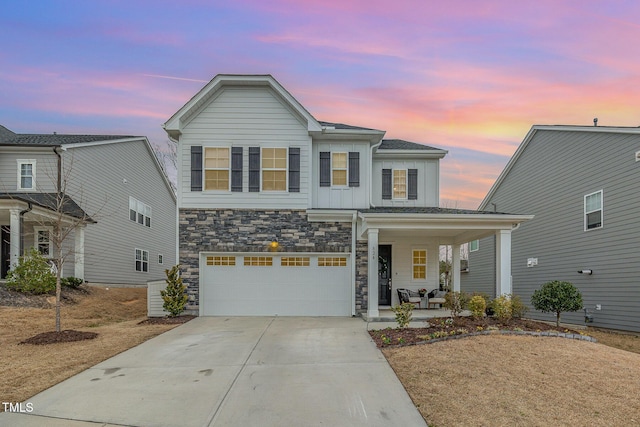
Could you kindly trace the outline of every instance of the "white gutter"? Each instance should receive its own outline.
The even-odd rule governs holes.
[[[376,206],[372,203],[373,193],[373,186],[372,182],[373,176],[373,150],[378,148],[382,143],[382,137],[380,141],[380,142],[371,146],[370,148],[369,177],[369,183],[368,181],[369,189],[369,203],[371,208],[375,208]]]

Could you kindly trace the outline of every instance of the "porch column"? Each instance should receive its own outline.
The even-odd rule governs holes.
[[[460,292],[460,284],[461,280],[460,277],[460,244],[453,244],[452,247],[452,275],[453,285],[452,290],[455,292]]]
[[[74,267],[74,276],[80,279],[84,279],[84,247],[85,231],[85,227],[86,226],[82,225],[77,227],[74,231],[75,236]]]
[[[378,300],[378,253],[379,229],[370,229],[367,231],[368,243],[368,306],[367,317],[371,318],[375,317],[379,317]]]
[[[11,209],[10,212],[10,269],[13,269],[13,265],[17,265],[20,254],[20,210],[16,209]]]
[[[512,293],[511,276],[511,230],[501,230],[496,233],[496,296]]]

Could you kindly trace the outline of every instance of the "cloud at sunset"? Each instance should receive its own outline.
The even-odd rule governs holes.
[[[399,1],[349,1],[239,0],[233,2],[190,0],[178,3],[142,1],[84,2],[61,8],[57,2],[7,3],[0,18],[0,37],[8,41],[0,54],[0,123],[17,132],[117,133],[146,135],[158,147],[168,143],[161,125],[217,73],[271,74],[318,119],[386,130],[388,138],[401,138],[450,150],[441,167],[443,203],[472,209],[477,206],[533,124],[590,124],[596,116],[602,125],[640,126],[640,4],[635,2],[569,1]]]

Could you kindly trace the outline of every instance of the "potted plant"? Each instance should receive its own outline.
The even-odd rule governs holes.
[[[427,291],[425,288],[422,288],[418,290],[420,297],[424,297],[426,295]]]

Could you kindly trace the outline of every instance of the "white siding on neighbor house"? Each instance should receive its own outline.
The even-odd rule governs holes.
[[[536,215],[534,219],[525,223],[512,234],[512,259],[513,291],[529,304],[532,293],[544,283],[553,280],[565,280],[573,283],[582,292],[584,304],[594,316],[593,326],[640,331],[640,265],[638,258],[640,199],[637,194],[640,183],[640,162],[635,161],[635,154],[640,148],[640,135],[600,132],[538,130],[489,202],[496,204],[498,211]],[[603,189],[603,228],[584,231],[584,196]],[[480,251],[470,254],[470,280],[463,281],[466,290],[473,290],[472,285],[476,283],[474,265],[480,256],[489,259],[484,252],[493,250],[481,242]],[[583,311],[575,313],[564,313],[561,319],[575,323],[583,323]],[[527,315],[535,318],[550,319],[554,316],[532,311]],[[538,266],[527,267],[528,258],[538,258]],[[593,269],[593,275],[577,274],[582,269]],[[596,303],[603,308],[599,311],[594,310]]]
[[[147,307],[148,317],[166,317],[169,313],[163,308],[164,302],[160,293],[160,291],[166,289],[167,283],[163,280],[147,282]]]
[[[313,208],[340,209],[369,208],[369,203],[370,155],[368,142],[348,142],[319,142],[313,144],[313,162],[312,167],[313,173],[312,188]],[[359,177],[360,183],[359,187],[338,186],[320,187],[319,166],[320,162],[319,155],[320,152],[343,153],[358,152],[360,157]]]
[[[439,204],[439,159],[396,159],[390,160],[373,157],[373,172],[372,177],[373,181],[372,202],[374,206],[381,207],[437,207]],[[386,200],[382,199],[382,169],[418,169],[418,196],[417,200],[400,200],[396,199]]]
[[[35,177],[35,189],[31,191],[42,192],[55,192],[56,181],[57,177],[57,160],[52,148],[42,149],[25,149],[19,150],[14,148],[8,149],[3,146],[0,155],[0,192],[27,192],[27,190],[18,189],[18,160],[36,160]]]
[[[264,87],[224,87],[217,96],[187,123],[180,138],[179,169],[181,187],[179,204],[181,208],[209,208],[217,206],[227,208],[295,208],[305,209],[310,206],[310,197],[309,188],[311,164],[311,139],[307,130],[307,124],[280,99],[271,88]],[[192,146],[212,147],[216,146],[243,147],[243,192],[191,191],[191,159],[190,152]],[[264,147],[283,148],[296,147],[300,148],[300,192],[248,192],[249,172],[248,147]]]
[[[64,154],[64,168],[71,168],[73,175],[69,182],[68,193],[98,224],[86,224],[85,233],[85,279],[91,282],[135,284],[143,284],[148,281],[165,277],[164,270],[175,264],[176,226],[176,208],[174,200],[144,141],[134,141],[70,148]],[[151,207],[151,228],[129,220],[129,197],[133,197]],[[135,248],[149,251],[149,272],[135,271]],[[158,253],[164,256],[163,264],[158,264]]]

